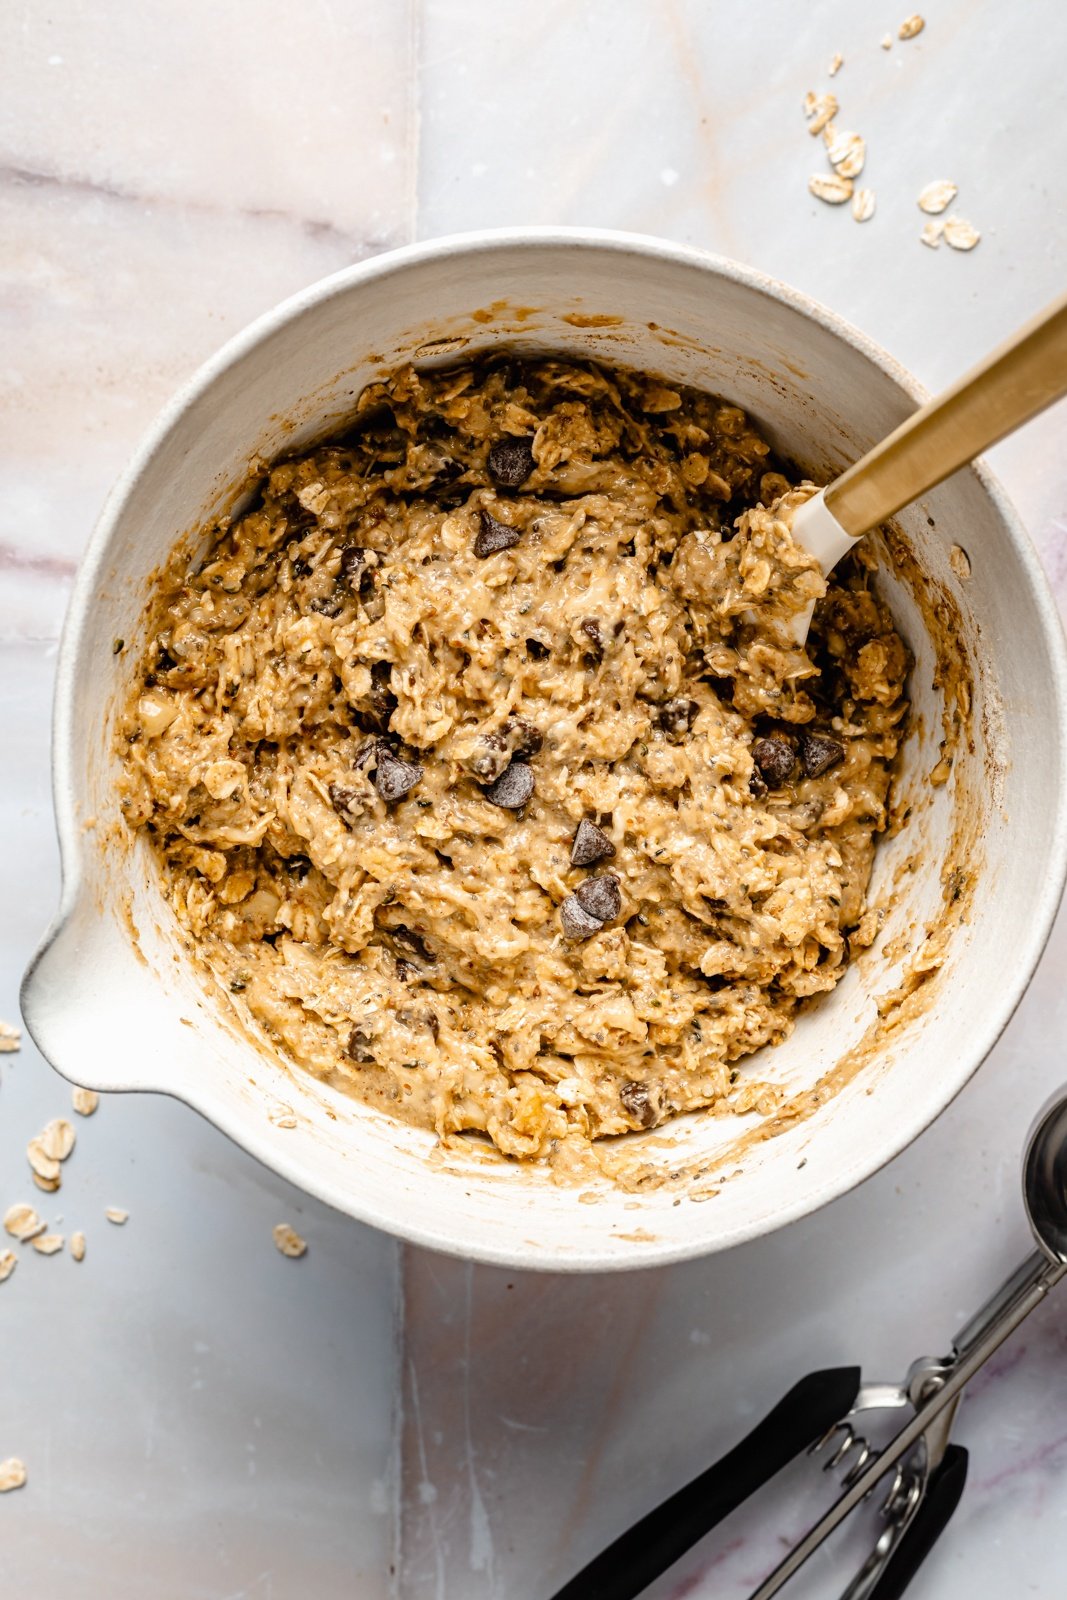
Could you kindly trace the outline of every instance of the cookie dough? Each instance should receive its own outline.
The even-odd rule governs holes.
[[[557,360],[505,361],[423,373],[407,367],[366,389],[345,435],[266,471],[250,510],[212,530],[205,559],[166,577],[151,609],[149,641],[122,723],[124,816],[147,839],[171,906],[194,948],[274,1048],[297,1067],[442,1135],[474,1130],[511,1157],[545,1158],[561,1147],[661,1124],[687,1110],[743,1111],[773,1092],[739,1064],[789,1033],[800,1006],[836,985],[854,948],[875,934],[863,902],[906,712],[907,651],[871,587],[870,558],[858,552],[826,583],[789,534],[792,514],[813,487],[793,485],[738,407],[649,376]],[[792,644],[789,618],[820,595],[807,648]]]

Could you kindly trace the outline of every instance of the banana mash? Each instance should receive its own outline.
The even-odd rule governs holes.
[[[827,583],[790,535],[790,517],[813,487],[791,484],[742,410],[645,375],[556,360],[501,361],[427,373],[406,368],[365,390],[346,434],[266,470],[252,508],[212,529],[207,554],[191,571],[173,565],[153,603],[148,646],[121,725],[124,815],[156,855],[166,895],[191,944],[269,1043],[298,1067],[441,1135],[476,1130],[509,1156],[535,1159],[706,1107],[718,1114],[773,1109],[775,1090],[741,1065],[757,1049],[785,1038],[803,1004],[837,984],[853,951],[877,932],[864,898],[906,712],[907,651],[870,586],[869,558],[857,551]],[[796,648],[788,624],[812,597],[820,597],[807,647]]]

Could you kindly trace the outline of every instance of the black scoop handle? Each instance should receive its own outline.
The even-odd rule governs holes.
[[[551,1600],[633,1600],[707,1533],[850,1411],[858,1393],[861,1375],[858,1366],[818,1371],[800,1380],[756,1427],[732,1450],[624,1532],[556,1593]]]

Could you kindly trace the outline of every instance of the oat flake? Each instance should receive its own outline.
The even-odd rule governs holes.
[[[835,76],[845,62],[843,56],[840,52],[836,52],[832,58],[828,70],[828,75],[831,77]]]
[[[840,177],[854,178],[862,172],[865,163],[866,149],[865,140],[857,133],[843,130],[839,131],[834,130],[831,138],[826,137],[832,131],[828,129],[824,133],[829,161]]]
[[[27,1158],[34,1176],[48,1182],[58,1182],[60,1175],[60,1161],[46,1149],[43,1134],[29,1141],[27,1148]]]
[[[814,175],[809,180],[809,191],[816,197],[830,204],[840,204],[852,197],[853,187],[852,180],[835,175]]]
[[[64,1243],[64,1236],[57,1234],[45,1234],[35,1238],[32,1242],[33,1249],[43,1255],[49,1256],[57,1253],[63,1249]]]
[[[44,1178],[35,1171],[32,1174],[33,1184],[45,1193],[54,1194],[61,1188],[61,1180],[59,1176],[52,1178]]]
[[[307,1250],[307,1243],[288,1223],[278,1223],[272,1230],[273,1240],[278,1250],[284,1255],[291,1258],[301,1257]]]
[[[868,188],[863,188],[855,192],[852,201],[852,215],[857,222],[865,222],[873,216],[875,209],[875,194],[873,190]]]
[[[0,1494],[23,1487],[27,1480],[27,1472],[24,1464],[19,1458],[11,1457],[0,1462]]]
[[[107,1220],[116,1225],[124,1225],[128,1219],[129,1214],[126,1209],[115,1207],[107,1207],[104,1214]]]
[[[970,578],[972,570],[970,559],[966,551],[959,544],[952,544],[949,553],[949,564],[958,578],[964,582]]]
[[[11,1206],[4,1215],[3,1224],[9,1234],[21,1242],[27,1242],[36,1235],[45,1231],[46,1223],[41,1219],[33,1206],[25,1203],[18,1203]]]
[[[818,135],[833,119],[839,108],[836,96],[831,93],[820,95],[809,92],[805,99],[804,106],[805,115],[808,119],[808,132],[813,136]]]
[[[931,220],[924,224],[919,237],[924,244],[932,248],[939,247],[945,226],[943,222]]]
[[[961,251],[968,251],[974,248],[980,240],[981,235],[970,222],[956,216],[951,216],[944,221],[943,235],[946,242],[951,248]]]
[[[15,1053],[20,1049],[21,1041],[21,1030],[13,1024],[0,1020],[0,1053]]]
[[[95,1112],[99,1104],[99,1095],[94,1091],[80,1087],[74,1087],[72,1091],[72,1100],[73,1108],[78,1114],[87,1117]]]
[[[86,1249],[85,1234],[80,1230],[72,1233],[69,1244],[69,1250],[72,1257],[77,1263],[84,1259]]]
[[[0,1283],[4,1282],[14,1271],[18,1263],[18,1258],[13,1251],[6,1249],[0,1253]]]
[[[920,14],[912,14],[901,23],[898,32],[898,37],[903,41],[916,37],[925,28],[925,20]]]
[[[886,51],[891,50],[893,41],[891,35],[887,33],[883,37],[881,41],[881,48]]]
[[[958,187],[949,180],[935,180],[924,187],[918,198],[919,209],[928,214],[935,215],[942,213],[958,194]]]
[[[72,1152],[75,1142],[75,1131],[70,1122],[62,1118],[57,1118],[48,1123],[41,1135],[41,1143],[47,1155],[60,1162],[65,1161]]]

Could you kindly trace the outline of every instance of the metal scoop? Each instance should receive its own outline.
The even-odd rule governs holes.
[[[793,539],[816,558],[825,577],[858,539],[1067,393],[1067,293],[1002,344],[940,396],[932,400],[797,511],[792,527]],[[813,608],[811,604],[795,618],[794,633],[798,643],[806,641]]]
[[[631,1600],[804,1449],[830,1451],[827,1467],[842,1470],[845,1491],[754,1593],[750,1600],[770,1600],[861,1501],[885,1480],[881,1514],[886,1524],[867,1560],[841,1600],[897,1600],[951,1517],[963,1490],[967,1468],[967,1450],[950,1443],[951,1426],[964,1386],[1067,1272],[1067,1087],[1040,1112],[1026,1143],[1023,1166],[1024,1202],[1038,1246],[955,1337],[948,1356],[914,1361],[903,1384],[861,1384],[858,1368],[833,1369],[809,1374],[730,1452],[623,1533],[556,1594],[553,1600]],[[905,1410],[913,1414],[878,1454],[859,1431],[874,1414]]]
[[[1067,1090],[1061,1090],[1039,1115],[1028,1138],[1023,1165],[1024,1201],[1030,1226],[1040,1248],[1027,1257],[955,1337],[949,1357],[919,1361],[912,1366],[906,1390],[916,1411],[911,1419],[863,1470],[851,1476],[847,1490],[754,1593],[750,1600],[769,1600],[887,1472],[922,1440],[928,1441],[927,1460],[942,1457],[948,1442],[948,1427],[936,1427],[946,1412],[948,1423],[965,1385],[1067,1272]],[[878,1577],[874,1568],[871,1586],[852,1586],[850,1600],[872,1593]]]

